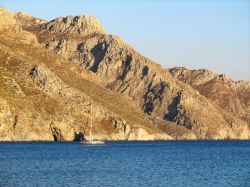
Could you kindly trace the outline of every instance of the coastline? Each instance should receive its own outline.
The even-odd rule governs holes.
[[[199,139],[195,140],[184,139],[180,140],[126,140],[105,140],[105,142],[109,143],[116,142],[127,143],[140,142],[144,143],[143,142],[162,142],[235,142],[240,141],[238,142],[250,141],[250,139]],[[32,141],[0,141],[0,143],[74,143],[79,142],[80,144],[80,141],[46,141],[38,140],[34,140]]]

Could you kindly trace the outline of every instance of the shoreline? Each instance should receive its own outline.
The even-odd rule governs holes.
[[[217,140],[209,139],[202,139],[198,140],[142,140],[134,141],[136,140],[128,141],[120,141],[112,140],[106,141],[104,142],[110,143],[114,142],[121,143],[131,143],[142,142],[140,143],[146,142],[150,143],[159,142],[239,142],[250,141],[250,139],[221,139]],[[76,143],[76,142],[80,143],[80,141],[0,141],[0,145],[2,143]]]

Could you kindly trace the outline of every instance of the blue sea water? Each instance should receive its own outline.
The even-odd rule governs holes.
[[[171,141],[167,142],[109,142],[104,146],[83,146],[76,142],[38,142],[0,143],[0,186],[84,186],[88,187],[95,186],[143,186],[151,186],[155,187],[162,186],[195,186],[199,187],[208,186],[250,186],[250,141]]]

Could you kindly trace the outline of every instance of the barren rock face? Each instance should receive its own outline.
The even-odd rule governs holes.
[[[41,26],[42,29],[45,29],[51,32],[67,34],[71,33],[78,34],[84,36],[95,33],[104,34],[105,32],[101,25],[99,23],[96,19],[96,18],[89,16],[82,15],[80,16],[70,16],[63,18],[61,17],[44,24],[44,25]]]
[[[218,75],[212,72],[205,70],[191,70],[184,68],[180,68],[176,67],[169,70],[173,76],[177,78],[181,81],[191,86],[198,91],[202,95],[203,95],[225,110],[246,121],[250,124],[250,83],[247,81],[233,81],[228,77],[224,75]]]
[[[0,33],[2,33],[2,35],[6,34],[11,35],[11,34],[16,36],[17,39],[21,41],[26,43],[27,44],[34,44],[34,43],[38,44],[37,41],[37,39],[35,35],[22,29],[22,26],[20,20],[19,22],[19,18],[18,13],[14,13],[9,11],[5,9],[0,7]]]
[[[45,46],[68,59],[83,68],[83,71],[89,71],[95,73],[99,81],[108,88],[132,99],[142,111],[151,116],[157,116],[167,121],[174,122],[194,132],[198,138],[205,139],[225,139],[229,138],[233,139],[238,138],[243,139],[249,137],[249,129],[247,123],[218,107],[202,96],[195,90],[172,77],[169,72],[153,62],[137,53],[136,51],[118,37],[110,35],[98,35],[82,40],[72,38],[68,39],[67,36],[62,36],[55,40],[48,37],[44,44]],[[236,132],[237,127],[243,133]],[[230,118],[234,127],[227,119]]]
[[[186,82],[175,76],[172,71],[167,70],[137,52],[117,36],[106,35],[99,23],[92,17],[86,16],[69,16],[65,18],[58,18],[46,23],[34,23],[35,18],[28,18],[20,15],[15,17],[19,25],[28,33],[33,33],[38,39],[35,45],[28,45],[22,40],[17,40],[21,35],[4,33],[0,35],[1,73],[1,80],[5,83],[0,93],[5,106],[0,117],[6,132],[2,139],[15,140],[69,140],[78,139],[83,136],[88,138],[89,132],[89,110],[90,102],[93,106],[94,132],[97,139],[112,140],[142,140],[195,139],[250,139],[249,127],[244,116],[226,109],[210,100],[207,95],[201,93],[199,89],[193,88]],[[204,75],[199,74],[197,79],[192,80],[196,85],[205,84],[214,79],[215,74],[204,69]],[[238,96],[243,101],[248,101],[249,93],[244,91],[244,96]],[[238,85],[239,89],[248,89],[248,83]],[[232,108],[238,103],[234,98],[230,96]],[[223,76],[218,79],[228,79]],[[220,86],[222,82],[215,82]],[[247,110],[240,110],[244,111],[246,115]]]
[[[0,141],[36,141],[40,140],[47,141],[69,141],[78,140],[82,138],[89,139],[90,105],[93,107],[93,129],[94,137],[98,139],[109,140],[168,140],[173,139],[162,126],[167,127],[167,123],[156,126],[153,124],[161,124],[160,120],[151,118],[136,110],[131,106],[121,97],[83,78],[77,69],[68,64],[66,60],[60,59],[52,53],[42,48],[38,45],[28,45],[24,42],[15,39],[16,35],[9,35],[5,34],[0,36],[0,104]],[[191,136],[192,132],[184,131],[179,136],[187,137]]]
[[[24,30],[30,28],[28,27],[33,27],[39,24],[45,24],[46,22],[47,21],[37,18],[36,18],[32,16],[27,13],[21,12],[15,13],[15,17],[14,15],[16,21]]]

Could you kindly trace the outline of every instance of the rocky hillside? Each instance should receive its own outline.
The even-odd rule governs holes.
[[[94,110],[93,119],[94,125],[93,129],[95,138],[106,140],[169,140],[178,138],[185,139],[196,139],[195,135],[190,131],[171,123],[167,123],[159,119],[151,117],[146,115],[135,107],[125,98],[100,86],[86,78],[93,76],[82,71],[76,65],[69,64],[67,60],[47,50],[34,40],[35,36],[33,34],[26,31],[21,27],[23,23],[27,24],[26,15],[22,20],[21,24],[16,17],[17,15],[5,10],[4,14],[8,17],[15,20],[9,28],[5,27],[0,32],[0,111],[0,141],[20,141],[43,140],[47,141],[76,140],[89,137],[90,105],[92,105]],[[18,14],[20,17],[24,14]]]
[[[70,16],[53,20],[48,22],[19,13],[11,13],[9,17],[15,21],[14,25],[18,28],[18,32],[9,27],[8,33],[5,25],[0,34],[1,68],[1,88],[0,97],[2,105],[0,112],[0,125],[1,140],[73,140],[83,136],[88,138],[89,107],[92,102],[94,109],[94,132],[99,139],[118,140],[137,140],[200,139],[249,139],[250,135],[249,127],[245,119],[218,105],[192,87],[173,77],[171,73],[149,59],[141,55],[117,36],[107,35],[104,30],[95,18],[87,16]],[[26,39],[35,37],[36,40]]]
[[[242,119],[246,121],[250,124],[250,81],[234,81],[225,75],[221,74],[221,75],[216,74],[210,71],[204,69],[200,70],[190,70],[186,68],[182,67],[177,67],[175,68],[169,69],[170,73],[181,81],[189,85],[193,88],[197,90],[202,95],[203,95],[225,110]]]

